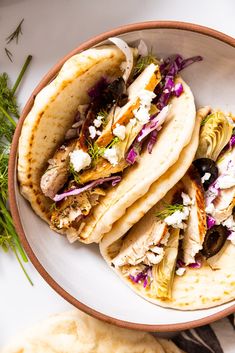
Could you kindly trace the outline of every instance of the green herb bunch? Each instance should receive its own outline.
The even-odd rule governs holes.
[[[12,218],[7,206],[8,196],[8,165],[10,149],[10,146],[16,125],[15,119],[19,118],[19,113],[15,93],[27,68],[32,58],[29,55],[13,87],[9,88],[8,75],[4,73],[0,75],[0,247],[6,252],[12,250],[26,276],[32,285],[32,283],[22,263],[28,261],[24,251],[21,245],[13,223]]]
[[[170,216],[176,212],[177,211],[183,212],[182,211],[184,210],[184,206],[183,204],[179,204],[177,203],[172,205],[170,204],[164,203],[164,207],[163,210],[160,211],[155,214],[158,219],[163,220],[169,216]]]

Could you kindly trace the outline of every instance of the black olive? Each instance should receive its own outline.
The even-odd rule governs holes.
[[[207,231],[204,241],[203,246],[203,248],[201,252],[206,258],[209,258],[217,254],[221,249],[225,243],[226,239],[227,239],[228,233],[227,228],[221,225],[215,225]]]
[[[210,177],[209,179],[204,181],[203,186],[206,191],[210,185],[218,178],[218,169],[216,164],[212,159],[206,158],[201,158],[194,161],[193,164],[197,169],[199,173],[201,178],[206,174],[204,173],[210,173]]]

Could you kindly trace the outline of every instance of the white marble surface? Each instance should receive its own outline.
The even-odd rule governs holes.
[[[33,61],[27,76],[24,80],[19,93],[19,100],[22,106],[35,86],[52,65],[62,56],[87,38],[111,28],[124,24],[148,20],[178,20],[196,23],[208,26],[224,32],[235,37],[234,15],[235,7],[235,0],[176,0],[167,0],[163,1],[155,0],[128,0],[124,1],[102,0],[90,2],[83,0],[0,0],[0,72],[4,71],[8,72],[13,82],[16,77],[27,54],[33,54]],[[52,313],[70,308],[72,307],[55,293],[40,276],[30,263],[26,267],[34,283],[33,288],[28,284],[12,255],[7,255],[0,252],[0,347],[21,329],[26,327]],[[13,65],[6,57],[4,51],[6,37],[11,33],[15,26],[22,18],[26,19],[23,25],[23,35],[20,39],[18,45],[10,44],[9,48],[15,56]]]

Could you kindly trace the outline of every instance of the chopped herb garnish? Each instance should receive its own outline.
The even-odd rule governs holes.
[[[171,205],[171,204],[164,203],[164,208],[163,210],[156,213],[155,216],[161,220],[163,220],[167,217],[172,215],[173,214],[177,211],[183,212],[184,206],[183,204],[175,204]]]
[[[97,115],[97,116],[101,116],[102,118],[102,125],[104,128],[107,124],[107,118],[109,114],[108,111],[104,110],[101,110]]]
[[[7,44],[8,44],[15,39],[16,39],[16,43],[18,44],[19,36],[21,34],[23,34],[22,29],[22,25],[24,20],[23,18],[17,27],[6,39]]]
[[[22,262],[29,262],[20,243],[17,233],[16,233],[11,215],[6,205],[8,198],[8,163],[9,159],[10,145],[16,125],[14,118],[18,118],[19,116],[15,93],[21,81],[23,75],[30,60],[26,60],[27,66],[24,65],[16,82],[12,89],[9,87],[8,76],[6,73],[0,74],[0,245],[4,251],[12,250],[15,255],[20,266],[30,283],[32,284],[32,282],[25,270]]]
[[[56,211],[60,210],[57,208],[57,206],[56,202],[53,202],[50,207],[50,212]]]
[[[5,49],[5,52],[8,58],[11,62],[13,62],[13,58],[12,60],[13,54],[10,52],[11,51],[6,48]]]
[[[75,170],[72,164],[70,163],[69,167],[69,171],[71,175],[72,175],[74,180],[77,184],[81,184],[80,180],[79,175]]]
[[[105,151],[105,147],[99,147],[96,143],[95,141],[94,144],[93,144],[89,142],[88,143],[88,154],[89,154],[91,158],[93,163],[97,163],[98,158],[102,156],[103,155]]]
[[[145,57],[141,57],[138,59],[133,71],[133,75],[135,76],[140,74],[146,67],[152,63],[157,64],[158,64],[158,62],[156,58],[151,54],[149,54],[149,55]]]

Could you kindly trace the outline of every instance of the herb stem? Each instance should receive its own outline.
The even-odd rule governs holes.
[[[32,59],[32,55],[28,55],[28,56],[22,68],[14,85],[12,89],[12,95],[14,95],[22,79],[24,74],[28,67]]]
[[[13,126],[14,128],[16,127],[16,123],[13,118],[9,115],[5,109],[0,105],[0,109],[5,116]]]
[[[24,274],[28,280],[31,285],[33,286],[33,283],[31,279],[26,271],[20,258],[17,252],[13,246],[11,246],[12,251],[13,251],[20,266]]]

